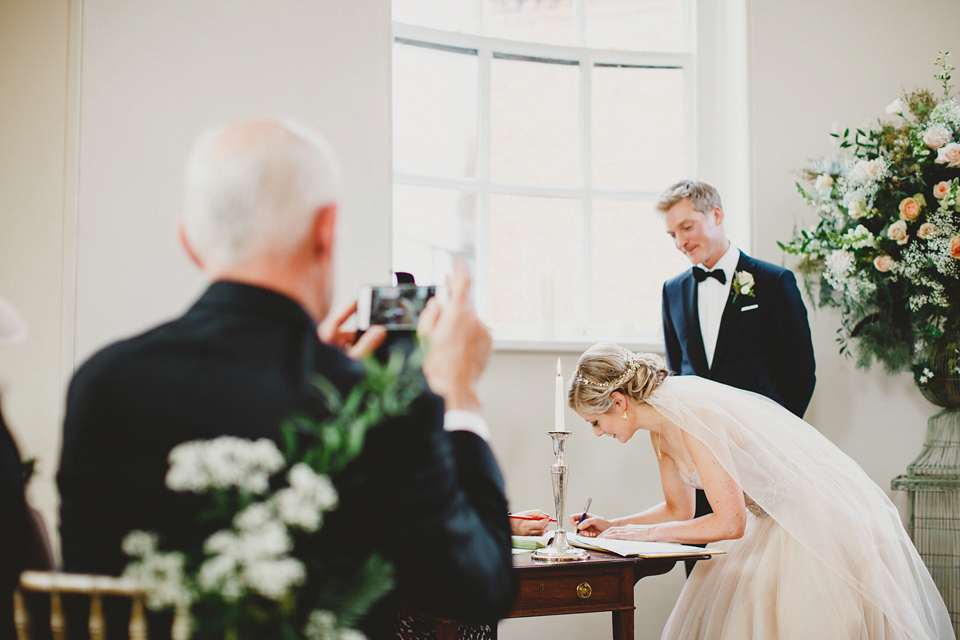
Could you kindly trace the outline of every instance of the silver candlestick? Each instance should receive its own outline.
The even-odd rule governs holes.
[[[550,544],[546,547],[535,552],[532,557],[536,560],[552,562],[585,560],[589,555],[583,550],[569,545],[564,527],[565,505],[568,469],[564,461],[566,441],[571,432],[566,431],[550,431],[549,434],[553,441],[553,450],[557,460],[551,467],[553,486],[553,492],[557,523],[557,527]]]

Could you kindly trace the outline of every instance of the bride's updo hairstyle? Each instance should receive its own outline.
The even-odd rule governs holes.
[[[579,360],[576,373],[572,379],[568,392],[568,403],[576,411],[586,414],[604,414],[613,406],[612,392],[619,392],[637,402],[644,402],[670,373],[663,358],[653,353],[637,354],[614,344],[601,343],[593,346],[583,353]]]

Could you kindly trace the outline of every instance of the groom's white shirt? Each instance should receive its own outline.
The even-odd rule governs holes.
[[[739,249],[731,242],[727,250],[714,266],[713,270],[721,269],[726,275],[726,285],[713,278],[707,278],[698,284],[697,298],[700,329],[708,367],[712,366],[712,362],[715,350],[723,313],[728,298],[733,277],[741,255]],[[700,268],[710,271],[704,264],[698,264]]]

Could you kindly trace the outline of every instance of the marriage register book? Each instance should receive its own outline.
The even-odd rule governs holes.
[[[645,542],[599,538],[592,538],[575,534],[568,534],[568,541],[573,546],[589,550],[605,552],[625,557],[656,558],[676,558],[723,554],[723,550],[709,548],[702,548],[678,544],[658,542]],[[549,533],[541,536],[513,536],[513,547],[518,550],[531,550],[544,547],[548,544],[553,535]]]

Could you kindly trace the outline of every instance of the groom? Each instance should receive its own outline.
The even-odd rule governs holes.
[[[666,188],[656,205],[676,246],[695,266],[666,282],[663,287],[662,312],[666,357],[671,370],[682,375],[696,375],[767,396],[801,418],[808,405],[815,385],[815,361],[806,311],[793,274],[789,270],[746,256],[728,240],[723,227],[724,213],[718,192],[709,184],[685,180]],[[696,516],[709,513],[709,505],[702,491],[698,491]]]

